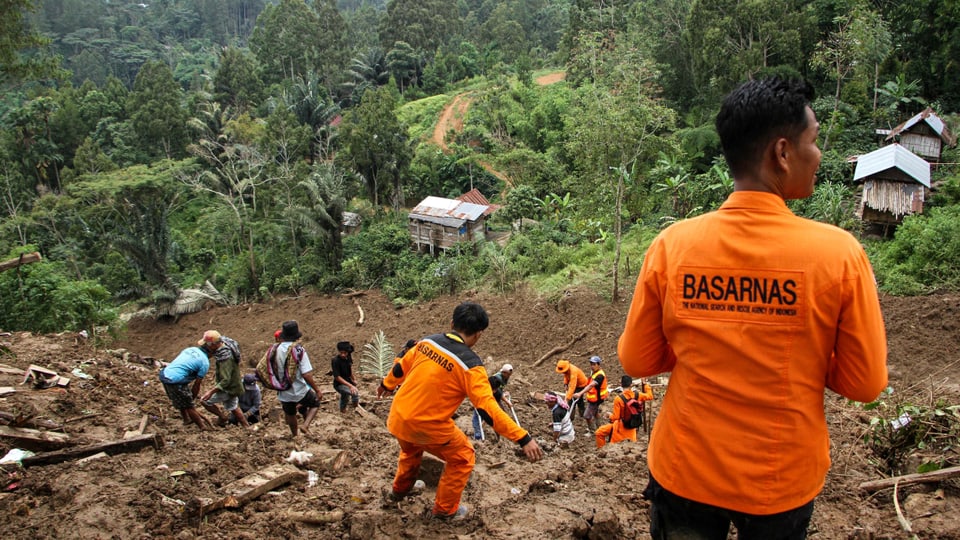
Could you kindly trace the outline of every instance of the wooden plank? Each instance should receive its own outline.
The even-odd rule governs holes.
[[[56,430],[62,430],[63,426],[49,420],[37,419],[30,417],[25,417],[21,414],[16,414],[5,411],[0,411],[0,421],[5,421],[14,427],[25,427],[37,429]],[[2,395],[2,388],[0,388],[0,395]]]
[[[159,449],[163,448],[164,444],[163,438],[158,434],[147,434],[124,440],[106,442],[39,454],[25,458],[21,462],[24,467],[52,464],[81,458],[101,452],[105,452],[109,455],[128,452],[134,452],[149,446]]]
[[[284,515],[287,520],[295,521],[308,524],[322,524],[339,522],[344,518],[344,512],[338,509],[331,511],[324,512],[316,511],[299,511],[287,510]]]
[[[71,444],[69,435],[63,433],[59,433],[7,426],[0,426],[0,437],[13,440],[16,446],[30,447],[35,448],[59,448]]]
[[[149,418],[149,415],[143,415],[139,425],[138,429],[125,432],[122,438],[125,439],[129,439],[143,434]]]
[[[280,486],[295,480],[302,480],[306,479],[306,473],[292,464],[285,463],[274,465],[254,473],[225,486],[222,490],[227,495],[217,500],[204,499],[196,498],[187,503],[185,510],[189,515],[200,517],[224,508],[237,508]]]
[[[16,392],[16,389],[13,387],[0,387],[0,397],[10,395]]]
[[[859,485],[860,489],[867,492],[874,492],[882,489],[891,488],[898,484],[902,486],[920,483],[929,483],[938,482],[943,480],[960,476],[960,466],[955,466],[925,473],[911,474],[872,481],[864,482]]]
[[[21,376],[25,375],[25,370],[13,367],[0,366],[0,374],[5,374]]]

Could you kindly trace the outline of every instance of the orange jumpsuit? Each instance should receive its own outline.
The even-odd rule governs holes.
[[[464,399],[468,397],[480,414],[492,419],[494,431],[523,446],[533,439],[501,409],[494,398],[481,360],[454,331],[425,337],[394,366],[382,383],[385,388],[392,391],[402,384],[396,394],[388,417],[387,428],[397,438],[401,448],[398,467],[393,483],[394,493],[405,493],[410,490],[419,473],[423,452],[428,452],[442,459],[446,464],[439,482],[433,514],[450,515],[456,511],[475,462],[473,446],[451,418]]]
[[[870,402],[887,384],[885,331],[872,268],[859,242],[844,230],[794,216],[780,197],[764,192],[737,191],[715,212],[674,224],[654,239],[645,256],[617,352],[625,371],[633,377],[673,372],[649,442],[648,463],[652,476],[667,490],[691,500],[749,514],[768,515],[795,509],[813,500],[822,489],[829,466],[829,438],[824,412],[825,387],[853,401]]]
[[[565,399],[570,402],[574,393],[586,387],[590,380],[580,368],[570,363],[569,369],[563,373],[564,380],[564,384],[567,388]]]
[[[606,444],[608,437],[611,444],[627,440],[637,442],[637,436],[638,428],[626,428],[621,420],[623,409],[625,405],[625,401],[635,397],[639,401],[648,401],[653,399],[652,388],[647,384],[643,384],[643,392],[636,392],[631,389],[625,389],[622,394],[623,398],[618,397],[614,398],[613,410],[609,416],[610,423],[599,427],[595,433],[596,447],[601,448]]]

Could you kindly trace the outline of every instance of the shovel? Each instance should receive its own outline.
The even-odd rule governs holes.
[[[512,405],[512,403],[508,403],[509,406],[513,417],[517,425],[520,426],[520,424],[518,418]]]
[[[479,423],[478,421],[478,425],[480,430],[480,440],[484,440],[485,442],[485,436],[483,426],[483,420],[481,416]],[[474,409],[475,413],[479,416],[477,409]]]

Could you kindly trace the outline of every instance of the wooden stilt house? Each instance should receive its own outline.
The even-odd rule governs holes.
[[[944,146],[953,146],[957,141],[942,119],[937,116],[932,109],[927,108],[890,131],[885,140],[888,143],[898,143],[908,150],[928,161],[935,163],[939,162]]]
[[[409,214],[409,229],[412,241],[418,251],[427,251],[432,254],[451,248],[458,242],[486,238],[486,218],[489,205],[480,205],[459,200],[430,196],[419,203]]]
[[[898,144],[892,144],[858,157],[854,177],[855,182],[863,182],[862,196],[856,214],[866,222],[884,225],[898,225],[905,215],[922,213],[925,197],[930,188],[930,163]]]

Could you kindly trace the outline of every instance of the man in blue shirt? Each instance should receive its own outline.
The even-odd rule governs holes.
[[[209,353],[199,345],[186,348],[169,364],[160,370],[159,379],[172,403],[180,412],[185,426],[193,422],[202,430],[213,427],[210,421],[200,414],[194,406],[193,400],[199,395],[203,378],[209,370]]]

